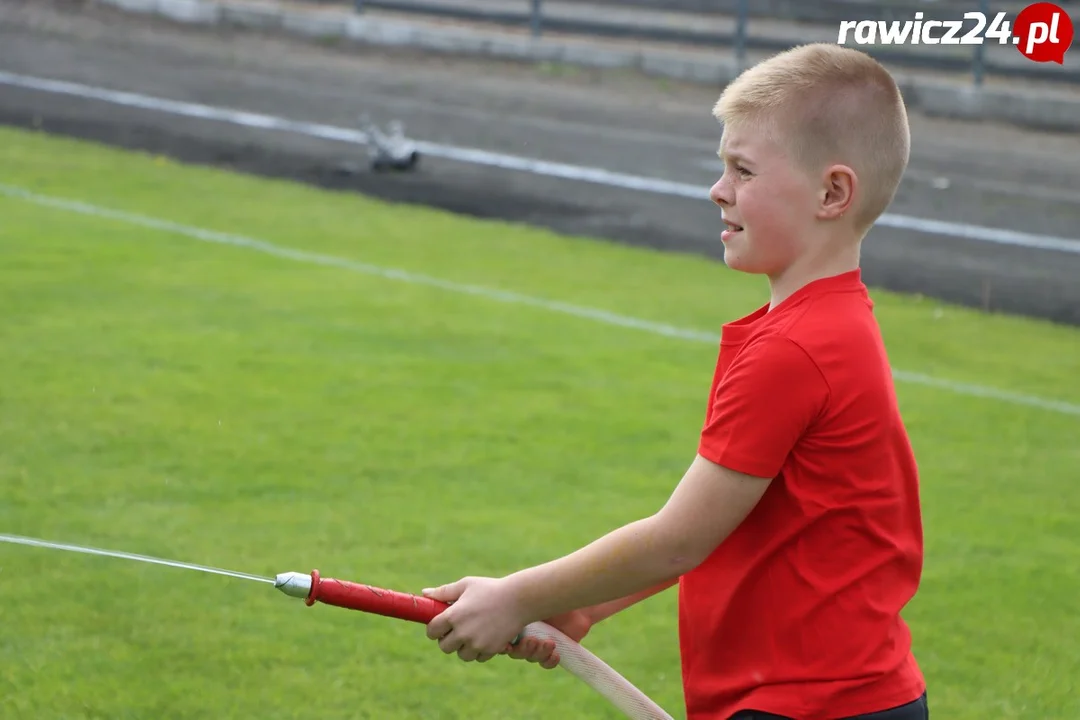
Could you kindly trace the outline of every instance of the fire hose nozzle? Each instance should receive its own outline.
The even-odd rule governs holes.
[[[295,572],[279,573],[275,579],[275,587],[288,596],[298,598],[304,599],[308,598],[311,593],[313,580],[310,574]]]
[[[322,578],[316,569],[309,574],[293,572],[277,574],[274,586],[288,596],[304,599],[306,605],[311,606],[318,602],[329,605],[426,624],[448,608],[448,604],[426,597],[330,578]],[[520,633],[511,643],[516,644],[523,638]]]

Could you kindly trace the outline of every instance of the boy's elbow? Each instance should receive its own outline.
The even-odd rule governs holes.
[[[683,555],[676,555],[671,558],[668,564],[669,571],[668,575],[674,577],[678,577],[687,573],[693,570],[701,564],[708,556],[702,557]]]
[[[663,544],[663,552],[659,559],[663,565],[666,575],[677,577],[690,572],[706,561],[723,539],[718,538],[714,528],[705,528],[695,533],[695,527],[673,525],[665,528],[662,535],[667,539]]]
[[[715,549],[715,545],[706,545],[702,544],[687,550],[674,556],[672,561],[673,569],[677,569],[680,576],[693,570],[705,562]]]
[[[716,547],[715,543],[694,537],[684,529],[675,528],[670,533],[668,542],[661,560],[668,576],[678,577],[696,568],[706,560]]]

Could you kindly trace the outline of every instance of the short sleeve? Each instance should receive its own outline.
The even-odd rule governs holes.
[[[710,403],[710,411],[699,440],[699,454],[713,462],[738,472],[760,477],[774,478],[779,474],[789,454],[822,411],[829,396],[828,386],[818,367],[802,347],[786,337],[771,337],[753,342],[739,353],[718,383]]]

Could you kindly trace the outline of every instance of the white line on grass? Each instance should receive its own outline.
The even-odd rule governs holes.
[[[508,303],[526,305],[599,321],[608,324],[644,330],[651,333],[686,339],[713,342],[718,340],[717,336],[608,312],[486,287],[458,283],[398,269],[383,267],[337,257],[290,248],[243,236],[179,224],[168,221],[102,207],[82,202],[36,194],[17,187],[0,185],[0,195],[25,200],[35,204],[183,235],[203,241],[246,248],[295,261],[334,267],[413,284],[430,286],[454,292],[476,295]]]
[[[73,200],[38,194],[19,187],[0,184],[0,195],[38,205],[177,234],[202,241],[244,248],[299,262],[328,266],[418,285],[430,286],[453,292],[467,294],[501,302],[528,306],[612,325],[634,329],[669,337],[714,344],[719,342],[719,335],[621,315],[602,310],[481,286],[459,283],[399,269],[384,267],[333,256],[285,247],[246,236],[200,228]],[[1080,416],[1080,405],[943,379],[917,373],[893,369],[893,376],[900,381],[937,388],[960,394],[984,398],[1076,416]]]
[[[181,116],[225,122],[245,127],[283,131],[314,137],[364,145],[368,142],[367,134],[358,130],[316,123],[296,121],[269,115],[155,97],[75,83],[0,71],[0,83],[39,91],[78,97]],[[420,141],[416,145],[422,154],[463,162],[627,189],[707,201],[709,187],[615,172],[599,168],[552,162],[477,149]],[[875,225],[909,231],[1012,246],[1080,254],[1080,240],[956,222],[935,220],[904,215],[885,213]]]

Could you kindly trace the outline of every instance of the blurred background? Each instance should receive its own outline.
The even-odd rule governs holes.
[[[801,42],[849,42],[880,59],[900,83],[911,116],[912,158],[895,201],[864,242],[863,262],[922,474],[927,551],[924,585],[908,610],[935,717],[1070,720],[1080,717],[1077,597],[1080,584],[1080,70],[1072,39],[1077,3],[1060,1],[1040,47],[1056,46],[1059,62],[1026,56],[1011,34],[1027,4],[949,0],[625,0],[0,0],[0,533],[152,555],[258,574],[308,570],[410,592],[465,575],[497,575],[560,556],[660,507],[693,457],[722,326],[767,302],[766,286],[723,266],[719,212],[707,195],[722,170],[713,102],[742,68]],[[240,580],[0,542],[0,717],[71,718],[438,718],[621,717],[605,700],[572,676],[506,660],[475,667],[442,655],[413,624],[298,604]],[[677,717],[683,717],[674,592],[664,593],[595,627],[583,643]],[[954,23],[981,44],[884,44],[881,35],[913,19]]]

